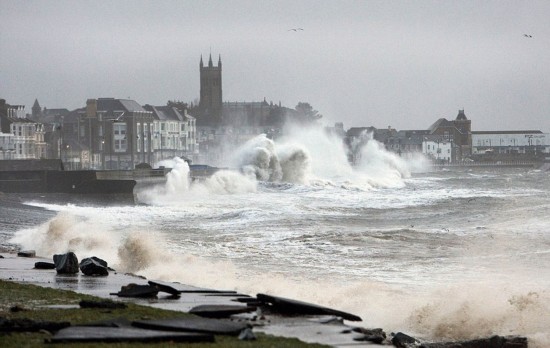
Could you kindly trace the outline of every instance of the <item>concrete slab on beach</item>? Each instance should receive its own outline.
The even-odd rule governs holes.
[[[202,288],[178,283],[156,282],[170,287],[179,291],[180,295],[176,297],[167,293],[160,292],[157,298],[150,299],[119,297],[110,294],[119,292],[121,287],[133,283],[141,285],[148,285],[148,280],[139,276],[111,271],[108,276],[86,276],[81,273],[73,275],[58,275],[55,270],[41,269],[34,269],[35,262],[51,262],[51,260],[38,257],[19,257],[15,254],[9,253],[0,253],[0,279],[58,289],[67,290],[122,302],[129,302],[164,309],[188,313],[192,308],[203,305],[236,306],[241,305],[246,309],[246,303],[240,303],[237,299],[247,296],[228,289],[223,290]],[[332,321],[328,323],[310,316],[285,317],[274,314],[260,314],[265,319],[255,321],[254,331],[282,337],[297,338],[305,342],[325,344],[336,347],[375,347],[380,345],[367,342],[354,341],[354,337],[360,336],[350,331],[351,327],[360,325],[349,326],[338,321]]]

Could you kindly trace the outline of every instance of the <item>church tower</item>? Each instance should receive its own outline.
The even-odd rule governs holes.
[[[222,111],[222,70],[221,55],[219,56],[218,65],[214,67],[210,53],[208,64],[208,66],[204,66],[202,56],[200,60],[200,97],[199,106],[202,114],[208,118],[212,123],[217,124],[221,121]]]
[[[35,120],[39,119],[42,113],[42,110],[40,105],[39,104],[37,99],[35,99],[35,101],[32,107],[32,116]]]

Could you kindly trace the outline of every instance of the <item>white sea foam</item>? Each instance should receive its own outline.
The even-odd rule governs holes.
[[[405,185],[403,179],[410,177],[411,170],[418,172],[426,170],[426,162],[422,155],[413,156],[410,160],[405,160],[385,149],[383,145],[370,138],[363,148],[356,150],[361,153],[360,159],[354,168],[348,161],[348,151],[345,147],[341,138],[326,133],[323,129],[314,127],[303,128],[288,128],[285,136],[274,141],[263,135],[257,136],[243,145],[236,151],[230,164],[233,167],[242,168],[244,173],[255,176],[260,181],[285,182],[308,184],[344,185],[364,189],[369,189],[373,187],[401,187]]]
[[[325,272],[336,269],[346,273],[346,267],[334,267],[346,261],[333,254],[331,266],[326,260],[315,266],[291,252],[286,253],[287,268],[273,265],[268,252],[282,253],[286,240],[291,242],[290,246],[304,246],[301,253],[308,252],[308,240],[315,235],[297,235],[291,231],[274,235],[248,231],[255,236],[247,240],[243,235],[214,236],[208,233],[192,239],[185,227],[170,234],[159,233],[153,226],[171,219],[176,226],[178,215],[182,220],[187,215],[172,209],[157,207],[137,207],[127,215],[135,220],[130,225],[120,210],[118,214],[122,221],[118,221],[111,211],[95,208],[68,207],[69,212],[60,212],[56,218],[37,228],[19,231],[12,241],[28,249],[35,249],[42,256],[74,250],[79,257],[97,256],[106,260],[119,271],[137,273],[152,279],[181,282],[201,286],[236,290],[251,294],[262,292],[308,301],[358,314],[365,319],[364,325],[382,327],[386,330],[405,331],[425,338],[440,339],[464,339],[495,334],[513,334],[528,335],[533,346],[543,347],[542,342],[548,338],[548,313],[550,302],[545,285],[537,285],[536,269],[528,272],[510,260],[509,264],[503,264],[507,244],[518,247],[519,241],[503,244],[508,240],[505,235],[498,239],[492,238],[495,255],[491,256],[481,244],[478,251],[471,247],[479,244],[472,241],[462,258],[456,260],[475,270],[477,281],[467,279],[458,274],[452,275],[453,280],[446,285],[430,283],[418,288],[372,280],[345,279],[343,274],[334,278]],[[245,255],[246,262],[233,263],[228,257],[215,257],[228,254],[215,240],[230,242],[234,256]],[[361,245],[359,240],[342,236],[351,245]],[[322,291],[318,291],[320,284],[331,284]],[[422,275],[411,266],[410,270],[417,276]],[[269,249],[257,248],[263,244],[269,245]],[[353,247],[347,257],[353,258]],[[102,217],[106,217],[101,224],[96,223]],[[318,253],[322,250],[312,243]],[[503,272],[514,279],[512,283]],[[249,214],[246,219],[258,218]],[[377,269],[370,269],[374,277]],[[482,250],[484,258],[477,257]],[[235,218],[245,218],[242,213]],[[524,248],[529,246],[527,237]],[[255,247],[254,240],[261,244]]]
[[[548,173],[512,173],[438,172],[414,175],[407,162],[387,152],[375,142],[368,143],[357,167],[347,164],[345,150],[328,151],[335,139],[318,134],[318,130],[305,130],[301,134],[273,141],[263,136],[250,142],[237,156],[238,163],[250,167],[248,171],[220,171],[204,182],[189,182],[188,167],[177,160],[166,185],[149,192],[148,206],[102,208],[73,206],[40,205],[60,213],[45,225],[18,231],[11,241],[45,256],[72,250],[80,257],[100,256],[121,271],[130,271],[155,279],[181,282],[199,286],[232,289],[252,294],[263,292],[321,304],[363,316],[367,327],[382,327],[387,331],[402,331],[430,339],[463,339],[496,334],[528,335],[530,346],[543,347],[550,339],[548,312],[550,308],[548,270],[550,266],[548,207]],[[258,175],[266,177],[273,181],[258,181]]]

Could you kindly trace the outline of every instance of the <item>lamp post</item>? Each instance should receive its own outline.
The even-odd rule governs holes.
[[[101,145],[102,159],[102,170],[105,170],[105,136],[103,136],[103,139],[101,141],[102,147]]]
[[[70,169],[72,169],[72,166],[68,165],[70,164],[69,159],[69,151],[70,147],[67,143],[66,147],[65,156],[65,161],[66,161],[69,168]]]
[[[155,134],[155,138],[156,138],[159,145],[160,152],[160,156],[158,161],[156,162],[160,162],[163,158],[163,154],[162,137],[162,133],[160,132],[156,132]]]

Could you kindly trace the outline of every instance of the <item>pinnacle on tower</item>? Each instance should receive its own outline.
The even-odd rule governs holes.
[[[39,117],[42,111],[41,107],[37,99],[35,99],[35,101],[33,105],[31,111],[32,109],[32,116],[35,117]]]
[[[464,109],[460,109],[458,112],[458,114],[456,118],[456,120],[467,120],[467,118],[464,112]]]
[[[203,60],[202,55],[201,53],[200,62],[200,66],[202,69],[203,65]]]
[[[208,65],[209,67],[213,67],[213,64],[211,54],[209,56],[209,61]]]
[[[221,55],[220,53],[218,63],[218,67],[221,67],[222,65],[221,59]]]

